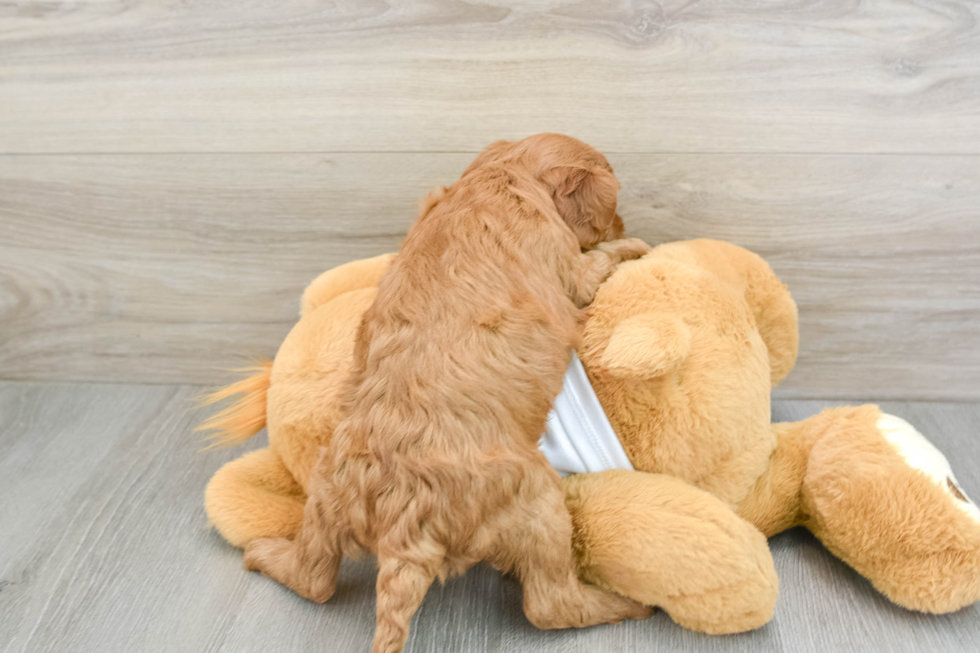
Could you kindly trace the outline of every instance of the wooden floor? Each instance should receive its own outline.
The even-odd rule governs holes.
[[[0,653],[95,651],[99,653],[325,651],[337,653],[368,651],[373,629],[373,560],[345,563],[337,596],[321,607],[304,601],[273,582],[242,570],[239,551],[230,547],[207,525],[201,502],[206,479],[224,462],[261,443],[263,434],[243,448],[216,453],[201,453],[200,442],[188,433],[200,415],[190,407],[197,386],[0,382]],[[519,584],[484,567],[430,591],[414,623],[409,652],[615,652],[619,651],[766,652],[976,652],[980,636],[980,605],[944,617],[912,613],[888,603],[864,580],[832,556],[807,532],[796,529],[771,539],[781,589],[776,615],[766,627],[743,636],[713,637],[684,631],[660,611],[646,621],[576,631],[538,632],[523,618]],[[979,405],[889,402],[884,408],[917,424],[948,455],[965,490],[980,496]],[[823,401],[782,401],[775,406],[775,419],[799,419],[822,409]]]

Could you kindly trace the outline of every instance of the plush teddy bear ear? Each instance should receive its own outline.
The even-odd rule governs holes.
[[[691,334],[687,325],[679,317],[667,313],[647,312],[625,319],[616,326],[601,358],[601,366],[617,377],[630,377],[654,378],[668,373],[678,368],[690,354]]]

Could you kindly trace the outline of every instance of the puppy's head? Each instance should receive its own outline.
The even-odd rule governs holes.
[[[561,134],[543,133],[517,141],[497,141],[486,148],[467,169],[464,175],[484,165],[513,161],[524,165],[550,195],[559,214],[577,237],[582,248],[592,247],[600,242],[623,237],[623,221],[616,212],[619,184],[608,161],[600,152],[579,140]]]

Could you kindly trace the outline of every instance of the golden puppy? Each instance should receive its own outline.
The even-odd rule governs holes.
[[[524,609],[530,621],[540,628],[579,627],[648,615],[646,607],[578,581],[571,550],[572,527],[557,474],[536,447],[551,406],[560,389],[577,335],[580,310],[619,262],[644,255],[649,248],[638,239],[602,242],[623,232],[615,207],[618,184],[604,156],[580,141],[553,133],[491,145],[452,186],[429,196],[359,328],[344,415],[315,470],[301,531],[295,539],[258,539],[246,546],[244,563],[319,603],[333,595],[340,558],[370,549],[378,556],[376,653],[400,652],[407,639],[410,621],[434,578],[461,573],[481,560],[518,575],[524,586]]]

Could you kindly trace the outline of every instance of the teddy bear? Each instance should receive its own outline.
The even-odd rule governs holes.
[[[770,392],[794,367],[798,346],[798,312],[791,295],[762,258],[733,244],[705,239],[661,244],[640,259],[622,264],[600,288],[587,312],[562,394],[558,398],[541,446],[560,473],[574,528],[573,546],[582,579],[667,612],[678,625],[713,635],[760,628],[772,617],[779,585],[766,538],[792,527],[805,526],[834,554],[865,577],[890,600],[909,609],[934,613],[951,612],[980,599],[980,511],[957,482],[946,458],[909,423],[872,405],[833,408],[796,423],[771,423]],[[239,548],[253,538],[294,535],[299,529],[312,467],[340,419],[338,394],[350,368],[356,329],[392,259],[391,254],[346,264],[322,274],[302,293],[300,317],[272,361],[261,364],[249,377],[209,396],[211,402],[238,396],[238,400],[203,423],[220,444],[236,444],[267,427],[269,444],[225,465],[212,477],[205,494],[205,511],[224,539]]]

